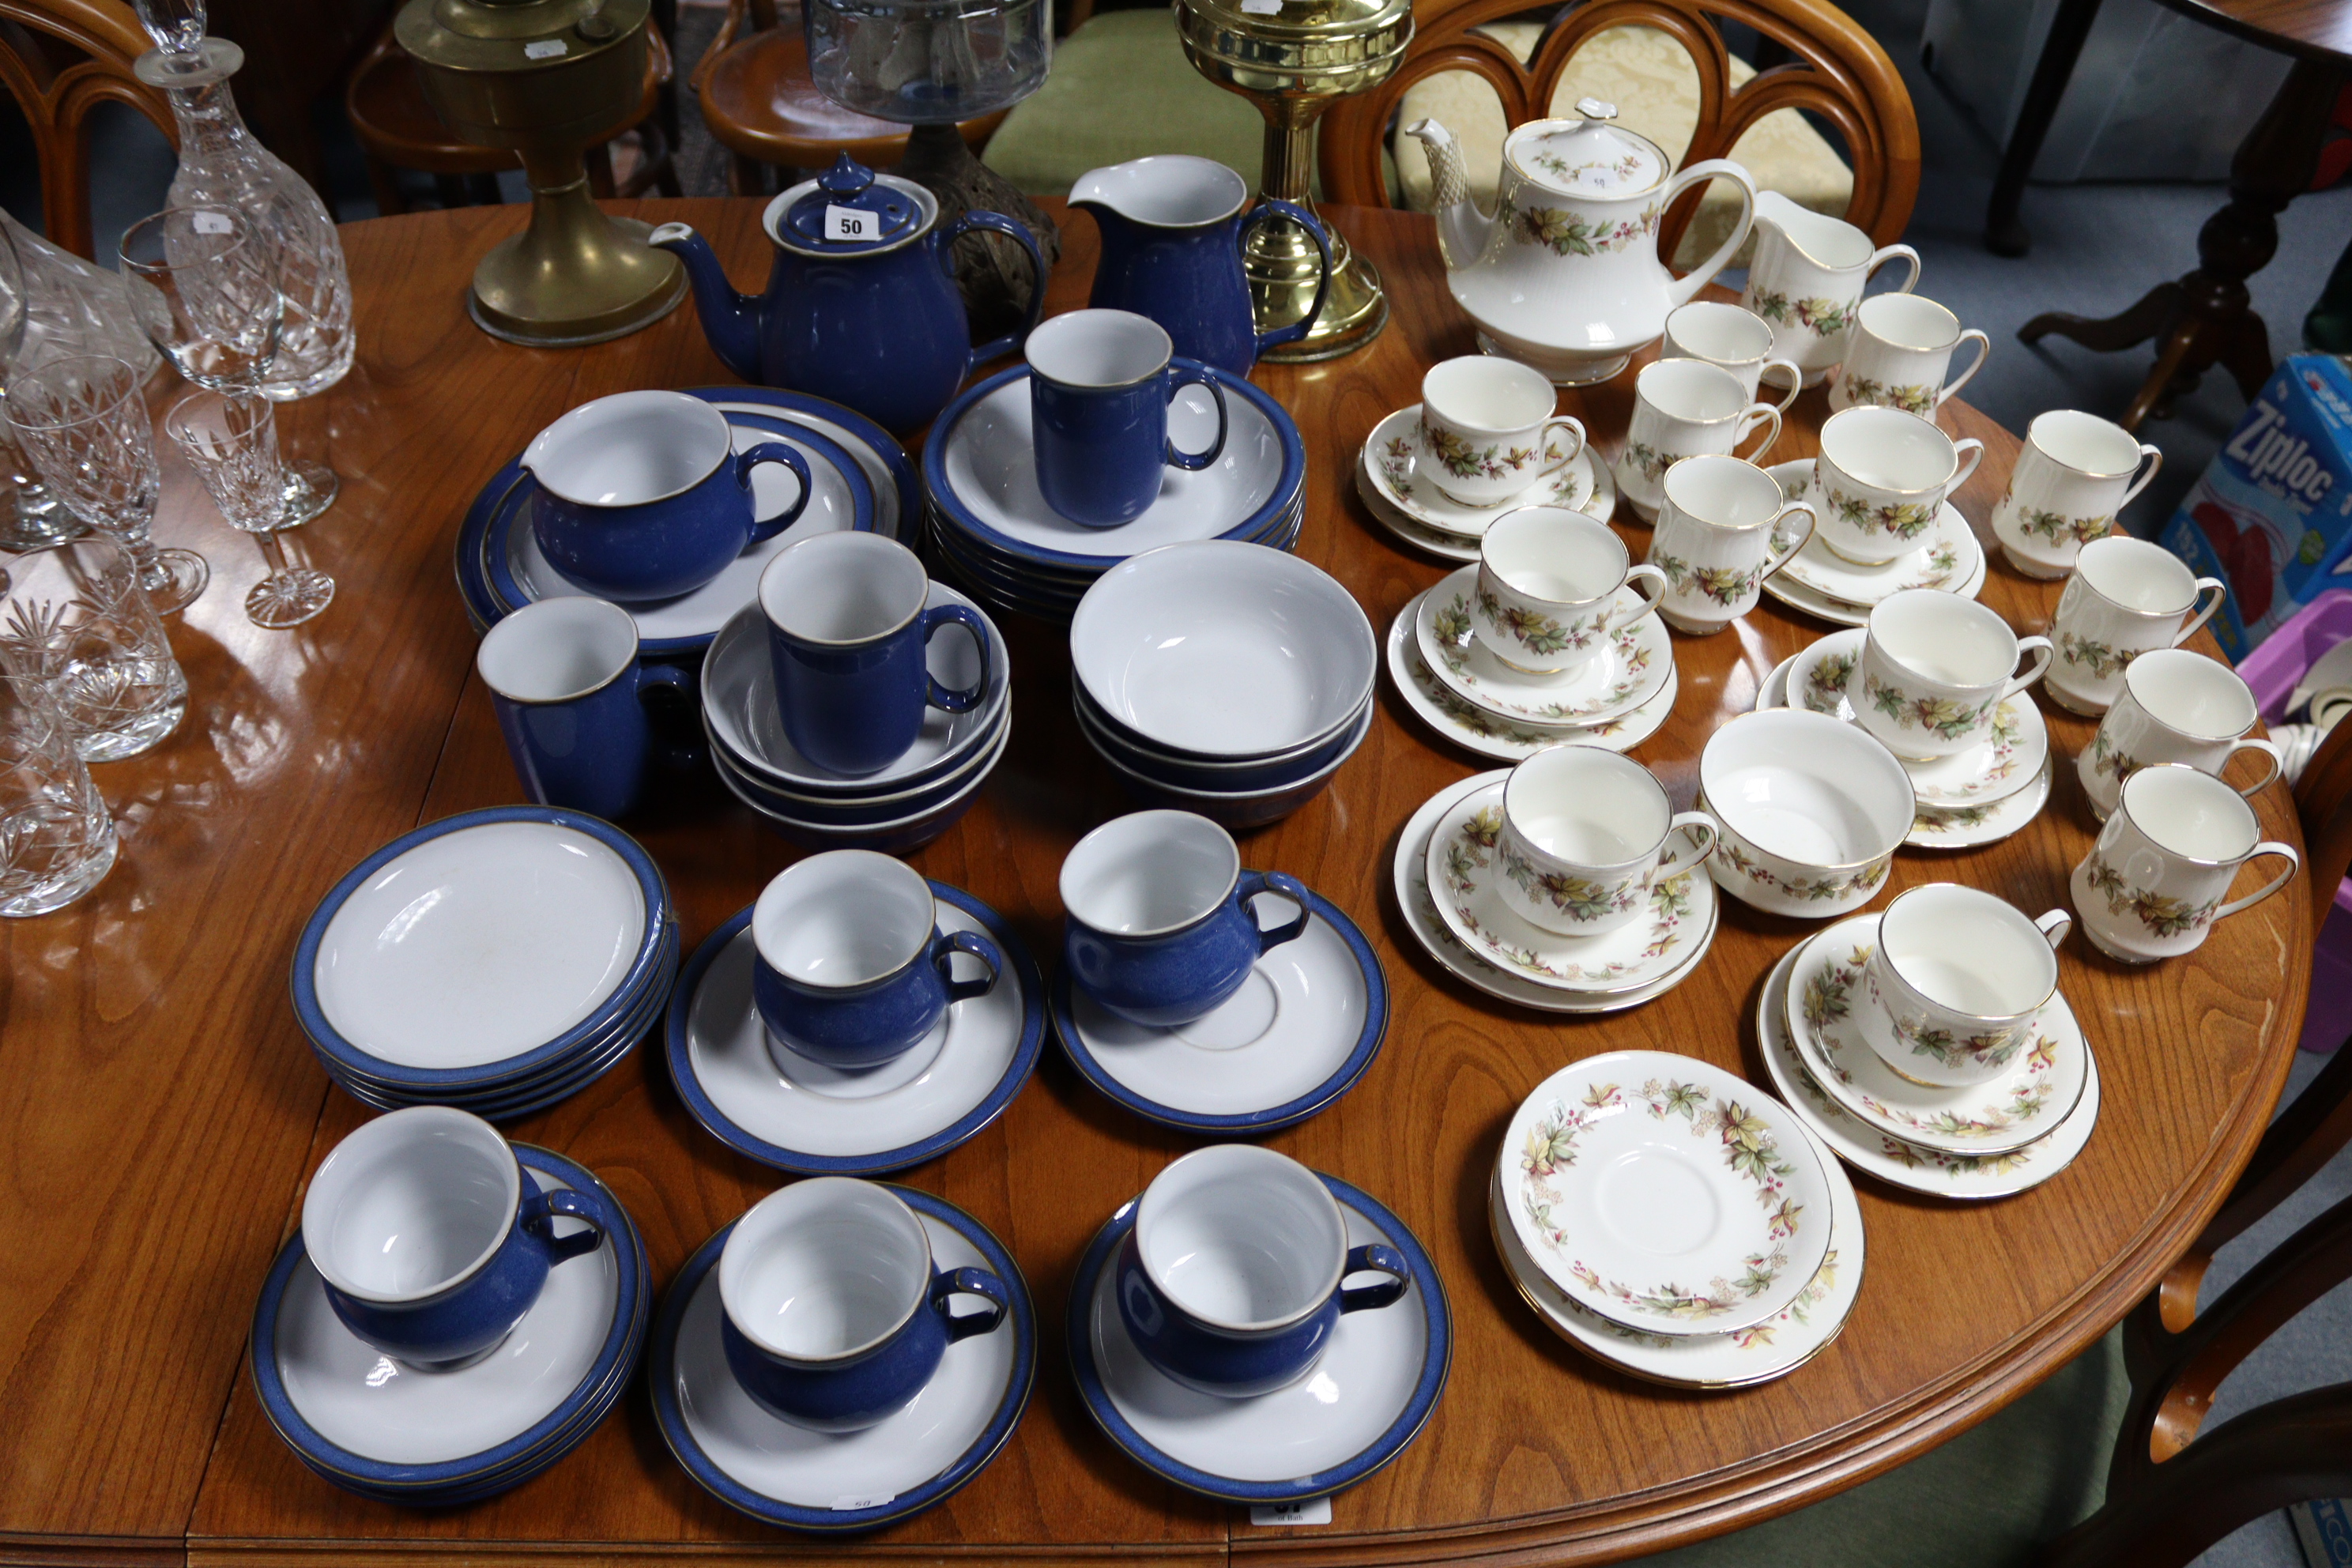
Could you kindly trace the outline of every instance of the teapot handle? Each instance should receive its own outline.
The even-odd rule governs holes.
[[[975,229],[983,228],[1003,233],[1017,240],[1032,262],[1034,283],[1032,300],[1026,319],[1018,330],[974,347],[967,362],[968,370],[1020,349],[1040,319],[1045,299],[1048,269],[1034,237],[1024,226],[992,211],[969,211],[942,232],[935,253],[943,271],[953,280],[951,249],[954,239]]]
[[[1320,315],[1330,279],[1332,262],[1327,233],[1315,216],[1298,205],[1268,196],[1244,219],[1237,235],[1244,245],[1249,229],[1276,216],[1287,218],[1304,228],[1318,247],[1320,264],[1317,289],[1308,311],[1299,321],[1256,336],[1256,352],[1262,354],[1267,348],[1305,339]]]
[[[1670,281],[1667,289],[1670,309],[1688,302],[1727,262],[1748,237],[1754,223],[1757,188],[1749,171],[1727,158],[1703,161],[1683,171],[1669,184],[1660,203],[1663,212],[1684,190],[1718,176],[1731,179],[1738,189],[1742,209],[1729,237],[1706,259],[1685,277]]]

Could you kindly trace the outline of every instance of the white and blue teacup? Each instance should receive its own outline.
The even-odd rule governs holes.
[[[538,804],[583,811],[613,820],[636,805],[656,747],[643,700],[648,692],[667,687],[694,700],[694,677],[681,667],[639,662],[640,637],[631,613],[603,599],[566,596],[530,603],[491,626],[478,650],[477,670],[490,691],[500,731],[527,795]],[[682,752],[667,760],[684,763]]]
[[[1146,1027],[1172,1028],[1205,1016],[1236,993],[1263,952],[1304,934],[1308,921],[1306,889],[1282,872],[1242,872],[1237,846],[1223,826],[1192,812],[1152,809],[1122,816],[1096,828],[1073,847],[1062,865],[1058,883],[1066,910],[1064,960],[1074,985],[1108,1012]],[[1298,905],[1298,918],[1271,930],[1259,927],[1251,905],[1256,895],[1271,890]]]
[[[1167,1166],[1144,1193],[1117,1259],[1117,1301],[1122,1323],[1143,1357],[1172,1380],[1197,1392],[1231,1398],[1252,1397],[1286,1386],[1308,1373],[1327,1351],[1343,1313],[1391,1306],[1405,1296],[1412,1268],[1401,1251],[1382,1244],[1348,1247],[1346,1221],[1337,1201],[1313,1171],[1278,1152],[1251,1144],[1225,1144],[1195,1151]],[[1343,1279],[1368,1270],[1391,1276],[1381,1283],[1342,1289]]]
[[[1159,498],[1166,467],[1196,472],[1218,460],[1227,436],[1225,397],[1212,371],[1195,360],[1175,358],[1168,331],[1148,317],[1123,310],[1088,309],[1056,316],[1033,330],[1024,347],[1030,375],[1034,458],[1041,493],[1055,511],[1084,526],[1111,529],[1135,520]],[[1180,452],[1168,437],[1167,406],[1186,384],[1199,384],[1210,391],[1217,411],[1216,437],[1205,451]]]
[[[989,937],[970,930],[943,934],[938,928],[936,900],[922,876],[895,858],[867,850],[836,850],[814,855],[782,872],[764,889],[753,909],[754,1002],[769,1034],[771,1054],[785,1051],[834,1068],[874,1068],[899,1057],[928,1037],[953,1003],[986,995],[1005,971],[1003,957]],[[986,966],[985,977],[956,980],[951,961],[961,952]]]
[[[679,392],[639,391],[600,398],[569,411],[532,439],[520,460],[540,485],[531,508],[532,531],[546,560],[561,575],[591,594],[620,603],[651,602],[689,594],[712,581],[750,545],[772,538],[796,521],[813,492],[810,470],[799,451],[781,442],[763,442],[736,455],[730,426],[715,405]],[[773,463],[787,467],[799,481],[793,504],[774,518],[756,521],[751,475],[758,466]]]
[[[753,1401],[782,1421],[823,1432],[852,1432],[876,1425],[913,1400],[930,1381],[950,1344],[996,1330],[1005,1320],[1010,1295],[998,1275],[978,1268],[938,1270],[922,1222],[907,1204],[883,1185],[845,1177],[813,1177],[773,1193],[735,1222],[719,1263],[722,1346],[730,1372]],[[980,1297],[992,1309],[954,1316],[949,1300],[958,1294]]]
[[[980,703],[988,688],[989,637],[985,621],[968,605],[951,603],[926,607],[930,584],[921,562],[908,547],[877,533],[845,531],[819,535],[787,547],[762,571],[758,599],[766,622],[779,715],[786,736],[804,759],[851,778],[878,772],[902,757],[919,737],[927,706],[961,713]],[[950,623],[964,626],[980,652],[980,673],[969,689],[949,689],[928,672],[926,649],[930,637]]]
[[[584,1190],[542,1192],[494,1127],[470,1113],[444,1106],[418,1106],[390,1112],[362,1126],[338,1144],[310,1181],[302,1213],[303,1246],[336,1315],[355,1336],[398,1362],[434,1370],[467,1365],[498,1347],[536,1303],[552,1266],[596,1250],[623,1223],[600,1194]],[[591,1228],[558,1238],[551,1230],[556,1215],[577,1218]]]

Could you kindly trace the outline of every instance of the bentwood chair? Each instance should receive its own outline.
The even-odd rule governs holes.
[[[176,147],[175,121],[162,94],[136,79],[131,63],[152,47],[130,5],[119,0],[0,0],[0,77],[31,128],[38,163],[46,236],[51,242],[85,258],[92,258],[89,114],[98,103],[111,100],[129,104],[152,121]]]

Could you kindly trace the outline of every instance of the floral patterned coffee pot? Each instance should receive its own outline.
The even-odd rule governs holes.
[[[1521,125],[1504,141],[1496,216],[1488,219],[1471,203],[1458,144],[1447,129],[1427,118],[1405,128],[1427,148],[1434,182],[1438,231],[1451,291],[1480,330],[1482,348],[1531,364],[1562,385],[1603,381],[1623,368],[1633,353],[1662,337],[1665,314],[1691,299],[1732,257],[1748,237],[1755,216],[1756,185],[1746,169],[1726,159],[1708,160],[1675,174],[1664,152],[1639,134],[1612,125],[1615,107],[1587,98],[1575,104],[1580,119],[1536,121]],[[1658,256],[1656,236],[1664,211],[1682,191],[1719,176],[1740,190],[1741,211],[1730,237],[1689,275],[1676,280]]]

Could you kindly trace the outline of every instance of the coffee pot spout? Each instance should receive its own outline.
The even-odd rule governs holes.
[[[751,384],[761,384],[759,321],[763,301],[757,297],[744,295],[734,289],[709,243],[688,225],[671,222],[659,225],[647,238],[650,245],[677,253],[687,268],[698,318],[711,349],[730,372]]]
[[[1495,222],[1479,212],[1471,199],[1459,146],[1452,132],[1433,119],[1423,119],[1406,127],[1406,133],[1423,142],[1433,179],[1434,208],[1442,257],[1449,271],[1471,265],[1484,254]]]

